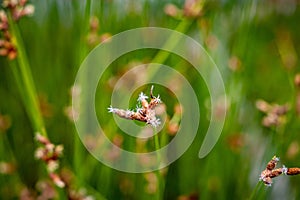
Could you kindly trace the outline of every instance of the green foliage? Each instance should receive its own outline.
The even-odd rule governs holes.
[[[60,163],[61,170],[72,174],[72,188],[77,191],[82,188],[96,199],[175,199],[188,196],[203,199],[271,199],[275,197],[283,199],[300,199],[299,187],[300,177],[290,177],[284,176],[274,179],[273,187],[266,187],[258,181],[260,173],[273,155],[279,156],[284,164],[291,167],[299,165],[299,131],[300,125],[299,102],[300,89],[294,83],[294,76],[299,73],[300,37],[300,8],[293,0],[283,5],[278,1],[204,1],[204,5],[200,16],[193,18],[174,18],[164,13],[164,7],[171,2],[180,9],[184,7],[184,1],[175,0],[165,1],[135,0],[121,1],[114,0],[88,1],[71,1],[50,0],[32,2],[36,9],[33,17],[25,17],[13,25],[14,33],[20,31],[15,40],[24,43],[19,49],[17,60],[11,61],[0,57],[0,199],[18,199],[25,187],[37,194],[42,192],[36,188],[39,182],[49,180],[44,164],[33,157],[37,145],[33,138],[36,131],[46,134],[45,129],[51,142],[64,145],[64,155]],[[111,115],[107,112],[113,88],[111,83],[131,68],[133,62],[144,63],[154,61],[173,67],[186,77],[197,94],[201,117],[198,133],[193,143],[180,159],[171,164],[168,168],[154,174],[159,182],[159,194],[151,192],[151,174],[132,174],[120,172],[103,165],[90,155],[80,141],[73,123],[66,115],[66,108],[71,105],[70,91],[81,63],[96,44],[88,44],[87,39],[90,32],[89,21],[91,16],[96,16],[99,20],[99,28],[96,33],[101,36],[106,33],[113,35],[129,29],[148,26],[165,27],[188,35],[201,43],[213,58],[222,74],[225,84],[229,106],[227,111],[226,122],[220,139],[210,154],[203,159],[198,159],[198,152],[209,124],[210,104],[208,89],[202,78],[188,62],[171,53],[151,49],[134,51],[122,56],[110,65],[99,82],[96,95],[96,107],[98,118],[102,120],[104,129],[110,134],[106,136],[112,140],[121,135],[125,149],[137,150],[134,138],[125,134],[118,128]],[[289,104],[289,110],[285,116],[284,123],[278,126],[266,127],[261,123],[265,115],[255,108],[257,99],[263,99],[270,103]],[[165,106],[169,120],[175,115],[174,109],[178,103],[175,95],[167,89],[158,85],[155,94],[160,94]],[[154,140],[149,141],[149,149],[159,146],[157,139],[162,147],[173,138],[166,126]],[[140,91],[149,91],[150,84],[139,88],[133,95],[130,107],[135,109],[135,99]],[[66,190],[55,187],[58,199],[67,198]],[[3,116],[8,116],[10,123],[9,128],[3,129]],[[38,96],[41,112],[38,108],[33,99],[34,95]],[[6,164],[11,164],[9,173],[2,168]]]

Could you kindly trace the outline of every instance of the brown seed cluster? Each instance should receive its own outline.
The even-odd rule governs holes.
[[[149,194],[155,194],[157,192],[158,186],[158,179],[156,174],[152,172],[144,174],[144,176],[146,180],[147,184],[146,182],[145,191]]]
[[[92,16],[90,20],[90,28],[89,32],[87,36],[87,41],[88,45],[92,47],[99,44],[100,43],[105,42],[109,42],[111,37],[111,34],[109,33],[104,33],[99,35],[99,33],[98,33],[100,28],[99,24],[99,20],[96,16]]]
[[[1,56],[5,56],[10,60],[11,60],[15,59],[17,55],[17,51],[11,40],[11,35],[8,28],[8,19],[6,14],[2,9],[0,12],[0,33],[1,31],[0,40],[0,54]]]
[[[159,95],[157,97],[153,96],[153,87],[152,85],[150,95],[151,99],[149,103],[147,100],[149,98],[143,92],[139,94],[138,102],[140,102],[141,106],[142,107],[137,107],[136,111],[126,110],[115,108],[111,106],[108,108],[109,112],[116,114],[120,117],[127,119],[141,121],[151,125],[154,127],[156,127],[160,125],[160,120],[155,116],[155,112],[154,108],[161,102]]]
[[[270,186],[272,185],[272,178],[274,178],[282,174],[289,175],[295,175],[300,174],[300,168],[288,168],[283,165],[283,167],[274,169],[279,161],[279,158],[275,156],[268,162],[268,163],[265,170],[262,171],[260,176],[259,180],[264,182],[265,185]]]
[[[57,199],[60,197],[59,192],[49,180],[40,180],[36,183],[35,188],[31,188],[25,187],[21,190],[19,197],[19,199],[24,200],[42,200]],[[87,193],[88,191],[86,188],[82,187],[78,188],[76,185],[76,180],[74,180],[74,174],[69,170],[65,168],[63,168],[60,173],[60,178],[64,181],[65,185],[64,191],[66,196],[65,195],[65,199],[72,200],[94,200],[95,198]]]
[[[173,4],[170,3],[168,4],[164,7],[164,11],[166,15],[176,18],[178,18],[182,15],[182,11]]]
[[[184,7],[183,12],[186,17],[195,18],[199,17],[203,14],[203,10],[204,2],[203,0],[186,0],[185,3]]]
[[[12,41],[12,37],[9,28],[8,16],[4,10],[0,10],[0,55],[2,56],[6,56],[9,60],[13,60],[16,58],[17,54],[17,50],[15,46]],[[2,4],[4,8],[6,8],[8,12],[10,12],[14,21],[18,21],[21,17],[26,16],[33,14],[34,10],[34,6],[32,5],[27,5],[27,0],[4,0]]]
[[[204,12],[203,9],[205,1],[201,0],[185,0],[184,5],[185,6],[181,9],[179,8],[175,5],[170,3],[165,5],[164,10],[165,14],[174,18],[178,18],[179,19],[183,17],[190,18],[197,18],[203,15]]]
[[[285,116],[289,109],[289,108],[288,104],[281,105],[277,104],[270,104],[267,102],[263,100],[258,100],[257,99],[256,104],[257,109],[266,114],[263,119],[262,122],[263,126],[267,127],[278,126],[279,126],[285,123]]]
[[[36,158],[45,162],[47,166],[47,168],[49,175],[52,180],[57,186],[62,188],[66,186],[64,182],[59,175],[55,172],[59,167],[59,157],[61,157],[63,152],[63,146],[61,145],[55,145],[49,141],[49,139],[42,135],[38,133],[36,136],[36,140],[41,144],[41,147],[37,148],[35,155]]]
[[[26,0],[4,0],[3,3],[3,7],[8,8],[12,14],[12,16],[15,21],[19,20],[21,17],[30,15],[34,13],[34,6],[30,4],[26,4],[29,2]]]

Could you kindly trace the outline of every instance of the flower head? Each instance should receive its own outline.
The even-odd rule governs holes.
[[[148,95],[147,97],[142,91],[139,95],[138,101],[141,102],[147,99],[148,99]]]
[[[37,148],[35,152],[35,158],[44,161],[47,166],[47,169],[50,177],[55,184],[59,187],[63,187],[66,185],[65,184],[62,180],[58,174],[54,173],[59,167],[59,158],[63,153],[63,146],[61,145],[54,145],[48,138],[44,136],[39,133],[36,133],[36,138],[35,136],[36,141],[41,145]]]
[[[300,174],[300,168],[288,168],[283,165],[281,168],[277,168],[275,169],[276,166],[279,161],[279,158],[275,156],[268,162],[268,163],[265,170],[262,171],[259,178],[260,181],[263,181],[266,186],[271,186],[272,184],[272,179],[282,174],[289,175],[295,175]]]
[[[5,56],[10,60],[14,60],[17,56],[17,48],[13,42],[9,28],[8,16],[4,10],[0,10],[0,24],[1,38],[3,42],[0,43],[0,54],[1,56]],[[18,21],[21,17],[26,16],[32,15],[34,12],[34,6],[32,5],[27,4],[27,0],[4,0],[2,4],[3,6],[4,7],[8,9],[12,15],[12,17],[14,21]]]
[[[112,106],[108,107],[108,112],[116,114],[120,117],[127,119],[141,121],[151,125],[151,126],[156,127],[160,125],[160,120],[155,116],[155,112],[154,108],[160,103],[161,103],[160,96],[156,97],[152,95],[153,86],[152,86],[150,95],[151,99],[149,103],[146,99],[150,98],[147,96],[142,92],[139,94],[138,101],[139,102],[141,103],[141,107],[139,106],[136,107],[136,111],[119,109],[117,108],[113,108]]]
[[[282,105],[276,104],[270,104],[267,102],[263,100],[258,100],[257,99],[256,104],[257,109],[266,114],[263,118],[262,121],[262,125],[266,127],[280,126],[284,124],[286,122],[285,117],[286,119],[286,113],[287,113],[289,109],[289,105],[287,104]]]

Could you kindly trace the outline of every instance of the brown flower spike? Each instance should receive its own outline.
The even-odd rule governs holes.
[[[148,97],[142,91],[139,96],[138,101],[141,105],[141,107],[137,107],[135,112],[130,110],[126,110],[115,108],[111,106],[108,108],[109,112],[117,114],[118,116],[126,119],[135,120],[141,121],[151,125],[154,127],[156,127],[160,125],[160,120],[155,116],[155,112],[154,108],[161,102],[159,95],[157,97],[153,96],[153,85],[151,88],[150,95],[151,99],[150,102],[147,101]]]
[[[268,162],[268,163],[265,170],[261,172],[261,174],[259,180],[264,182],[265,185],[270,186],[272,185],[272,178],[274,178],[282,174],[289,175],[295,175],[300,174],[300,168],[288,168],[283,165],[283,167],[275,169],[276,166],[279,161],[279,158],[275,156]]]
[[[57,173],[55,173],[59,166],[59,157],[62,155],[63,151],[63,146],[61,145],[55,145],[51,143],[49,139],[42,135],[38,133],[37,132],[36,139],[40,144],[42,146],[36,149],[35,156],[36,158],[45,162],[46,163],[49,176],[55,184],[56,185],[61,188],[65,187],[65,183]]]
[[[257,109],[266,114],[264,117],[262,121],[262,125],[266,127],[279,126],[285,123],[285,116],[286,114],[289,110],[289,105],[287,104],[282,105],[276,104],[270,104],[267,102],[263,100],[258,100],[257,99],[256,104]]]
[[[34,12],[34,6],[29,4],[27,4],[27,0],[4,0],[2,4],[2,6],[7,10],[0,10],[0,56],[5,56],[10,60],[14,60],[17,56],[17,48],[13,42],[13,39],[11,33],[9,29],[9,22],[7,13],[9,12],[11,13],[14,23],[24,16],[28,16],[33,14]]]

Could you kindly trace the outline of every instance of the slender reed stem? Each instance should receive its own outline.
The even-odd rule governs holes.
[[[156,174],[158,182],[158,187],[157,195],[158,193],[157,199],[163,199],[164,183],[163,177],[162,176],[160,172],[160,170],[156,170]],[[153,59],[150,64],[151,66],[151,63],[159,63],[163,64],[166,61],[170,54],[170,52],[168,52],[160,50]],[[175,30],[177,32],[185,33],[193,21],[188,19],[183,19],[178,25]],[[169,49],[173,49],[177,44],[178,40],[177,35],[173,34],[169,38],[164,45],[165,48]],[[154,140],[155,150],[159,150],[160,149],[159,138],[157,133],[156,135],[155,133]],[[153,68],[153,69],[149,71],[147,78],[149,81],[153,77],[154,77],[157,71],[157,68]],[[158,152],[157,155],[158,165],[161,161],[160,155]],[[156,127],[152,130],[156,133]]]
[[[160,170],[156,170],[157,182],[158,180],[157,185],[157,199],[163,199],[164,181],[162,176],[160,172]],[[160,149],[159,138],[158,134],[156,133],[156,129],[154,126],[153,131],[154,135],[155,133],[154,137],[154,141],[155,149],[156,151]],[[157,153],[157,161],[158,165],[160,165],[161,159],[160,155],[161,154]]]
[[[256,185],[251,194],[249,198],[249,200],[256,199],[257,199],[257,197],[259,194],[260,189],[262,188],[263,184],[260,180]]]
[[[151,63],[158,63],[162,64],[166,61],[170,54],[170,52],[160,50],[152,60]],[[183,19],[178,25],[174,31],[177,32],[185,33],[188,29],[192,23],[193,21],[189,19]],[[164,45],[163,49],[172,49],[177,45],[178,39],[177,34],[172,34],[169,38]],[[147,77],[149,81],[155,74],[156,74],[157,68],[154,68],[149,72]]]
[[[29,64],[24,47],[22,38],[17,25],[13,20],[11,15],[8,11],[8,17],[10,30],[12,34],[12,40],[18,51],[17,62],[13,61],[9,62],[10,66],[11,67],[19,89],[21,94],[24,105],[29,118],[36,132],[38,132],[46,137],[47,135],[44,125],[43,119],[40,111],[37,97],[37,93],[35,88]]]
[[[81,32],[81,40],[79,44],[80,49],[79,56],[79,64],[83,61],[85,56],[87,55],[88,51],[85,39],[86,35],[87,36],[89,29],[90,12],[91,8],[91,0],[86,0],[84,17],[82,26],[83,28]],[[84,170],[83,171],[82,168],[83,159],[84,155],[81,142],[79,136],[75,137],[74,138],[74,152],[75,156],[73,158],[74,170],[76,173],[79,181],[85,179],[83,178]],[[86,74],[86,78],[88,79],[88,74]]]

